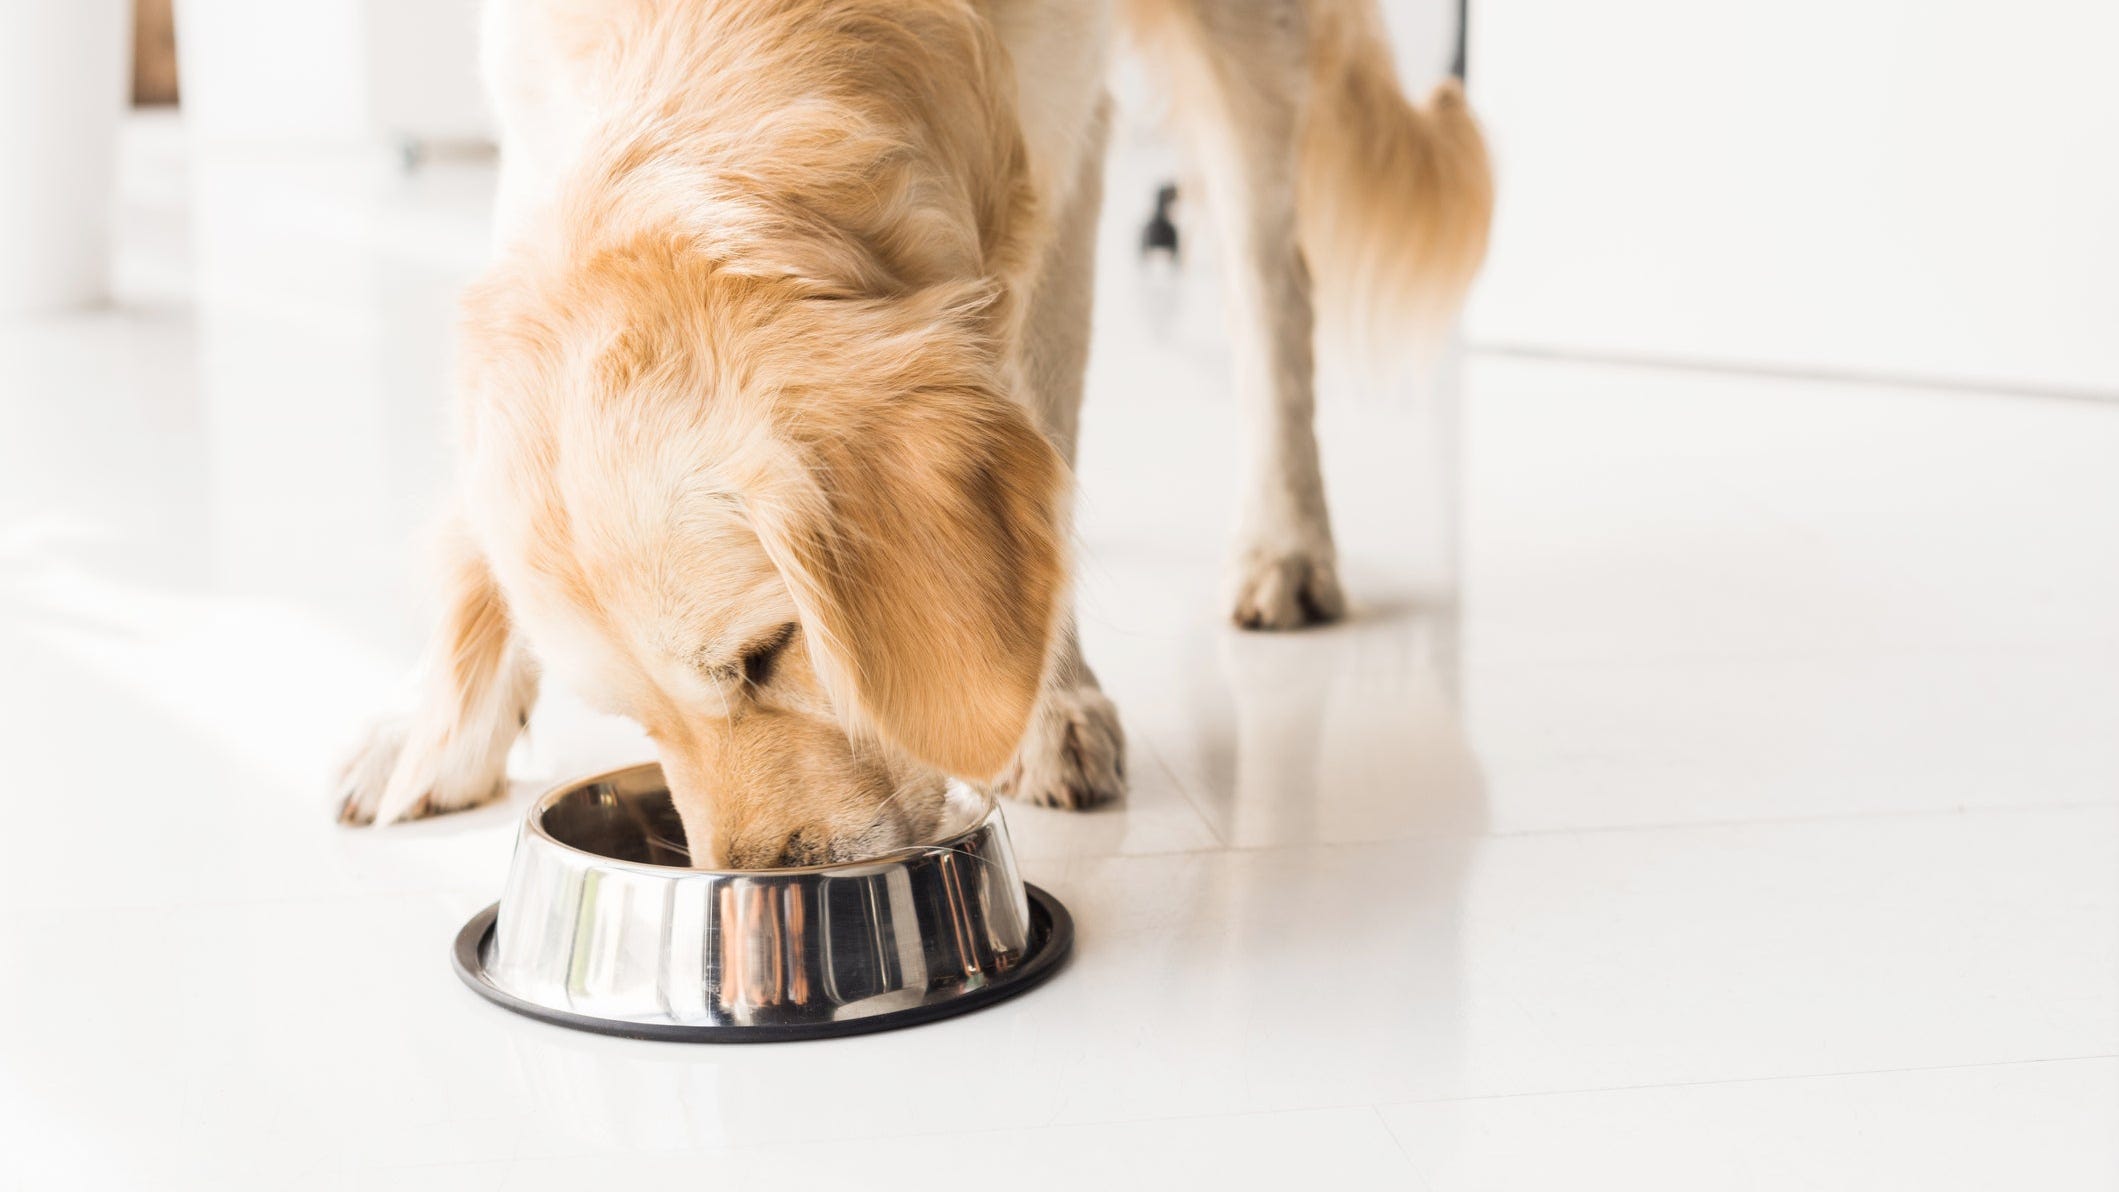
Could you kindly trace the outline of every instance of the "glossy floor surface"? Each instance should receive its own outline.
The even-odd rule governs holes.
[[[337,827],[326,782],[335,753],[394,699],[418,638],[417,532],[441,483],[451,293],[483,257],[487,167],[441,162],[414,177],[344,158],[187,161],[167,127],[141,127],[129,148],[119,309],[0,326],[0,748],[10,785],[0,874],[0,1187],[571,1190],[583,1187],[1312,1187],[1464,1189],[2112,1189],[2119,1167],[2119,405],[1467,356],[1417,393],[1327,392],[1322,431],[1355,615],[1340,627],[1274,637],[1226,629],[1218,602],[1235,433],[1211,273],[1143,274],[1128,250],[1150,167],[1116,168],[1081,476],[1082,621],[1090,658],[1128,718],[1133,797],[1100,813],[1011,812],[1026,874],[1073,908],[1079,953],[1053,984],[985,1013],[896,1035],[719,1051],[588,1037],[506,1015],[459,987],[445,959],[456,926],[499,892],[516,814],[545,782],[641,754],[638,736],[555,695],[538,713],[511,805],[379,833]]]

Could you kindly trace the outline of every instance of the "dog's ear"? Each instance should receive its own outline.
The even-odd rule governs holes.
[[[1065,466],[1019,407],[990,388],[943,370],[945,382],[875,401],[828,400],[815,429],[792,437],[799,484],[776,486],[782,498],[750,501],[752,522],[795,596],[818,670],[845,713],[892,745],[949,774],[970,779],[990,778],[1010,761],[1035,705],[1065,584],[1063,559]]]

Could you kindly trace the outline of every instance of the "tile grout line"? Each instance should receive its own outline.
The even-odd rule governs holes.
[[[1213,850],[1189,850],[1194,852],[1227,851],[1235,846],[1226,838],[1189,787],[1152,741],[1144,741],[1143,745],[1148,749],[1156,765],[1177,792],[1187,808],[1195,817],[1211,839],[1221,847]]]
[[[1396,1149],[1406,1161],[1410,1172],[1420,1189],[1431,1189],[1432,1185],[1420,1171],[1410,1151],[1384,1116],[1380,1105],[1371,1103],[1369,1107],[1372,1115],[1385,1132]]]
[[[1221,843],[1208,847],[1157,849],[1135,852],[1076,852],[1030,853],[1019,858],[1029,868],[1048,863],[1115,862],[1218,855],[1267,856],[1313,850],[1338,850],[1405,844],[1442,844],[1611,835],[1630,832],[1657,832],[1869,822],[1881,820],[2003,816],[2101,810],[2119,811],[2119,803],[2092,800],[2005,807],[1956,807],[1817,814],[1808,816],[1656,822],[1637,824],[1545,828],[1460,835],[1397,835],[1351,840],[1313,840],[1247,845]],[[170,902],[121,902],[15,909],[20,913],[91,912],[329,904],[377,899],[424,899],[443,896],[491,899],[492,893],[465,883],[441,883],[409,887],[256,897],[226,897]],[[1203,825],[1220,840],[1210,821]],[[1188,809],[1198,814],[1187,798]]]
[[[1471,839],[1518,839],[1560,835],[1600,835],[1633,831],[1655,831],[1762,826],[1793,826],[1898,819],[1986,816],[2108,809],[2119,812],[2119,801],[2091,799],[2028,804],[2017,806],[1976,806],[1961,804],[1947,807],[1888,809],[1868,811],[1822,812],[1809,815],[1643,822],[1638,824],[1585,825],[1484,833]],[[1445,836],[1424,839],[1454,839]]]
[[[2119,1052],[2100,1052],[2080,1055],[2048,1056],[2013,1060],[1791,1073],[1744,1077],[1658,1082],[1629,1085],[1594,1086],[1461,1096],[1416,1098],[1388,1103],[1394,1105],[1434,1105],[1544,1097],[1577,1096],[1678,1089],[1761,1084],[1792,1081],[1844,1079],[1888,1075],[1968,1071],[2119,1060]]]
[[[2014,398],[2099,405],[2119,405],[2119,393],[2094,388],[2013,383],[1997,379],[1992,382],[1916,374],[1778,365],[1756,361],[1694,360],[1676,356],[1543,346],[1517,341],[1469,341],[1466,346],[1469,355],[1497,359],[1748,378],[1938,392],[1968,396]]]

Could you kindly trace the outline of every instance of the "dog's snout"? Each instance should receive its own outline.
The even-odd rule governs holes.
[[[729,850],[729,865],[742,869],[756,869],[798,867],[824,864],[838,859],[831,844],[832,834],[821,825],[810,825],[783,835],[774,835],[738,841]]]
[[[902,816],[886,815],[855,823],[812,822],[790,830],[784,828],[768,829],[761,825],[737,834],[726,855],[727,867],[742,869],[794,868],[866,860],[916,842],[921,836]]]

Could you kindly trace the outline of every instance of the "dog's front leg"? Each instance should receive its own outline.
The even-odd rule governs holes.
[[[443,608],[422,662],[416,706],[411,715],[378,723],[341,770],[341,821],[352,824],[383,823],[443,814],[488,802],[505,794],[507,754],[523,728],[537,691],[537,668],[511,624],[504,600],[482,554],[463,531],[454,527],[444,543]]]
[[[1071,619],[1056,652],[1045,686],[1014,760],[995,785],[1000,793],[1033,805],[1081,809],[1120,797],[1126,788],[1125,739],[1117,709],[1084,663]]]
[[[1096,234],[1103,188],[1103,161],[1109,121],[1108,103],[1099,103],[1076,174],[1029,293],[1017,358],[1021,395],[1044,433],[1071,468],[1075,460],[1077,428],[1090,340]],[[1121,797],[1125,787],[1125,740],[1118,713],[1084,660],[1070,609],[1065,615],[1037,707],[1013,761],[995,785],[1002,794],[1036,805],[1082,808]]]

